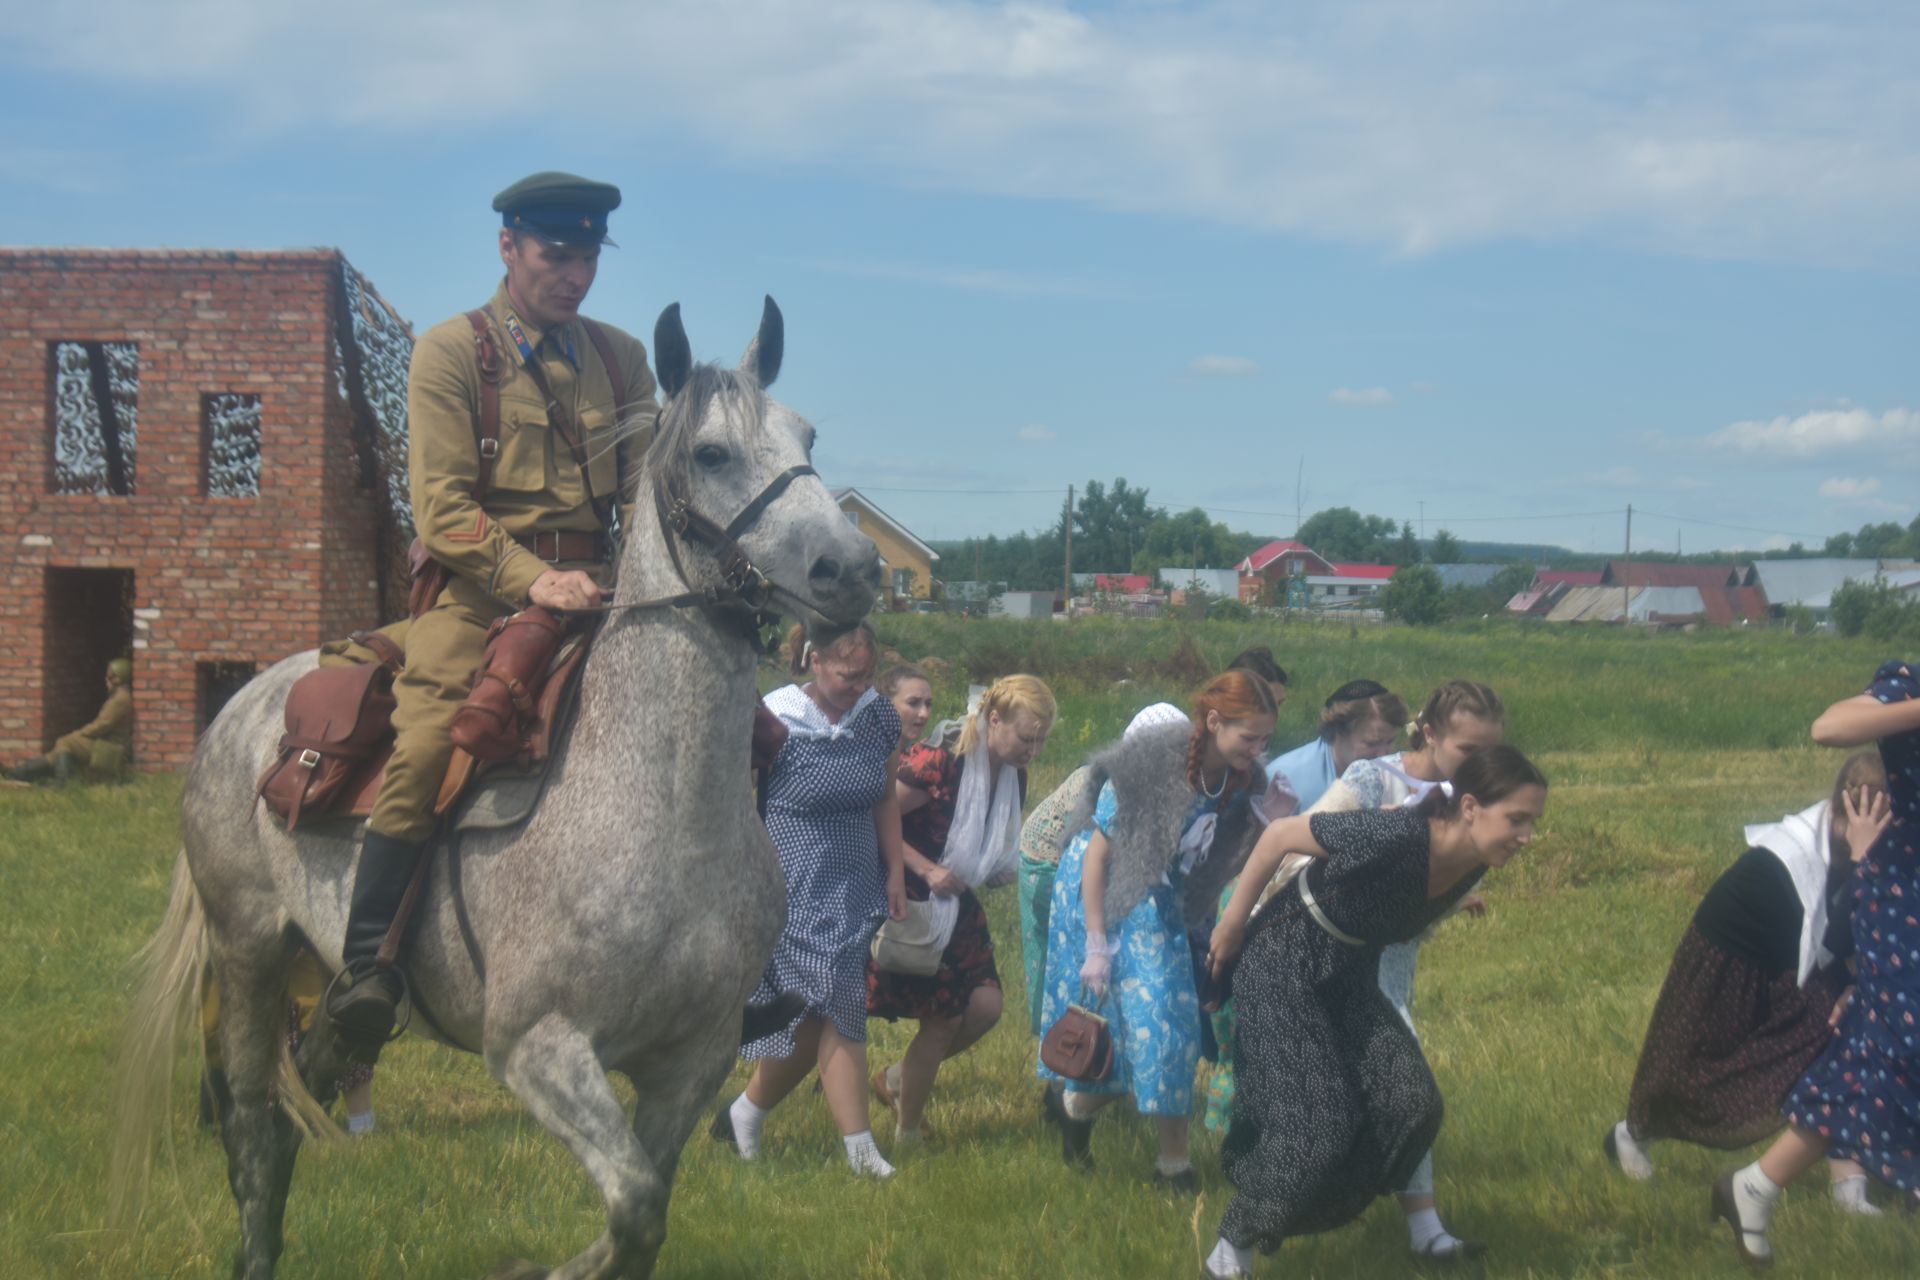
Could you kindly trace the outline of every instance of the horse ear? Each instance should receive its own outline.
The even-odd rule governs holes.
[[[692,359],[689,342],[680,316],[680,304],[675,302],[665,308],[656,322],[654,333],[654,356],[658,383],[664,397],[670,399],[681,391],[690,377]]]
[[[769,294],[764,300],[763,313],[759,330],[742,357],[741,370],[753,373],[762,389],[772,385],[778,375],[782,363],[784,347],[784,325],[782,313]]]

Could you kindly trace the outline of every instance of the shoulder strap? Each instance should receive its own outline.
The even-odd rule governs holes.
[[[475,309],[465,313],[473,330],[480,381],[480,415],[476,430],[478,469],[473,495],[476,500],[483,499],[490,490],[495,458],[499,447],[499,384],[504,374],[504,368],[484,309]]]
[[[616,422],[630,404],[630,391],[624,371],[615,358],[609,341],[602,326],[593,320],[581,315],[580,320],[607,373],[616,397],[615,412]]]

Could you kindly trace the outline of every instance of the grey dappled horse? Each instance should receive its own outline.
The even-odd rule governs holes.
[[[648,1276],[664,1240],[670,1190],[683,1143],[735,1060],[744,1010],[784,923],[783,874],[750,796],[749,753],[757,655],[739,615],[725,609],[630,606],[724,585],[724,550],[675,532],[676,516],[691,508],[696,532],[726,533],[771,582],[775,606],[825,631],[844,630],[869,612],[879,584],[879,558],[808,466],[813,428],[762,391],[777,375],[783,344],[780,314],[771,299],[739,372],[693,365],[676,303],[659,318],[654,352],[665,405],[619,562],[616,600],[586,663],[577,717],[534,817],[518,830],[466,832],[461,843],[464,893],[485,974],[482,979],[461,936],[443,865],[430,878],[402,960],[432,1028],[416,1015],[413,1028],[484,1056],[487,1067],[584,1164],[606,1200],[608,1229],[590,1248],[550,1273],[519,1263],[496,1274],[607,1278]],[[316,664],[311,651],[280,661],[236,696],[199,742],[183,794],[183,841],[167,917],[147,948],[123,1062],[112,1201],[121,1220],[136,1212],[149,1175],[154,1123],[165,1114],[178,1042],[195,1022],[201,973],[208,963],[221,991],[221,1046],[232,1097],[221,1122],[241,1231],[235,1276],[264,1280],[274,1272],[289,1184],[302,1132],[329,1126],[323,1111],[345,1058],[323,1015],[294,1062],[284,1052],[288,964],[302,940],[337,969],[358,841],[289,835],[254,797],[254,783],[274,754],[287,687]],[[607,1079],[613,1070],[629,1076],[639,1098],[629,1124]],[[337,1274],[360,1274],[343,1256]]]

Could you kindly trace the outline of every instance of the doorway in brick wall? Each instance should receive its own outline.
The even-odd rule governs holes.
[[[108,662],[119,657],[132,657],[134,577],[132,570],[48,567],[44,582],[43,733],[46,743],[93,720],[106,697],[105,672]],[[136,657],[135,678],[137,687],[141,671]]]

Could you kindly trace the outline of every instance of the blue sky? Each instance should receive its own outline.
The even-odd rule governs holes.
[[[1121,476],[1174,506],[1205,505],[1235,528],[1288,533],[1301,471],[1307,511],[1342,504],[1471,536],[1615,550],[1630,501],[1638,547],[1764,546],[1913,515],[1920,496],[1920,239],[1919,9],[1893,4],[1459,2],[993,4],[927,0],[548,4],[97,0],[83,8],[0,1],[0,243],[261,248],[337,245],[418,328],[484,299],[497,278],[490,196],[530,170],[561,167],[619,183],[627,194],[589,311],[646,338],[661,307],[679,299],[700,356],[735,359],[770,292],[788,314],[788,357],[778,393],[821,427],[817,464],[830,482],[857,485],[927,539],[1032,528],[1054,517],[1066,484]]]

